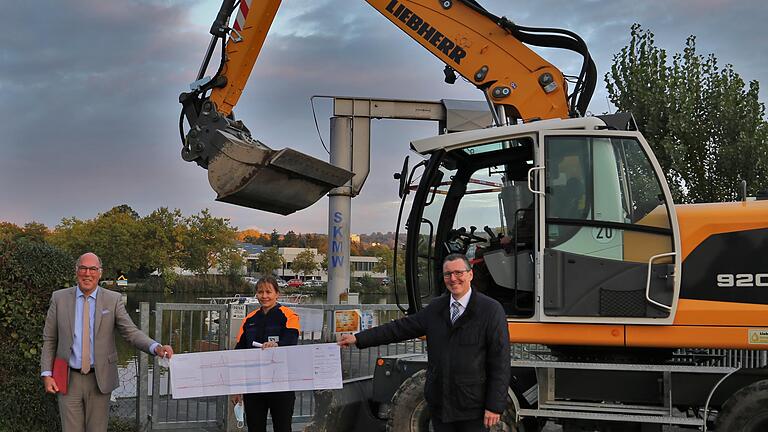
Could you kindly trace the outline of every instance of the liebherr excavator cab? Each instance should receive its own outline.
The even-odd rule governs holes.
[[[406,261],[411,310],[418,310],[431,298],[444,292],[441,275],[442,258],[453,252],[467,253],[474,262],[474,287],[501,301],[510,318],[538,322],[672,324],[680,283],[679,237],[672,197],[659,165],[639,131],[612,129],[600,118],[537,121],[529,124],[458,133],[412,142],[413,149],[429,158],[409,216]]]

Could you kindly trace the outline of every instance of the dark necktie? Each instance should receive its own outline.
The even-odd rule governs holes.
[[[458,301],[454,301],[451,306],[451,314],[450,318],[452,323],[455,323],[456,320],[459,316],[460,308],[460,304]]]

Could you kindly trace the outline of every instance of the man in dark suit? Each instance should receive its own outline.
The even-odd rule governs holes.
[[[78,258],[76,266],[77,286],[55,291],[52,296],[43,331],[43,344],[41,356],[41,375],[46,392],[57,394],[63,432],[106,432],[108,424],[110,394],[119,384],[117,365],[117,353],[114,335],[115,329],[127,341],[136,348],[154,355],[170,358],[174,352],[169,345],[163,346],[148,337],[135,326],[125,308],[121,294],[97,286],[102,273],[101,261],[94,253],[87,253]],[[66,395],[59,394],[59,387],[52,376],[54,358],[60,358],[66,361],[69,367],[68,391]]]
[[[483,431],[498,423],[507,403],[507,390],[510,378],[510,359],[509,336],[505,314],[501,305],[495,300],[471,289],[472,269],[466,257],[460,254],[451,254],[446,257],[443,264],[443,278],[450,295],[444,295],[435,299],[425,308],[413,315],[352,335],[343,335],[338,344],[345,347],[354,344],[359,348],[363,348],[402,341],[423,336],[427,338],[428,364],[425,388],[425,398],[432,414],[432,424],[435,431],[466,432]]]

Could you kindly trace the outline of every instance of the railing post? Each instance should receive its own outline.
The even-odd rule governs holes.
[[[137,360],[138,364],[137,394],[137,425],[139,431],[145,431],[149,430],[148,399],[148,369],[147,365],[148,359],[148,354],[140,350]],[[140,328],[145,334],[149,334],[149,302],[140,302]]]

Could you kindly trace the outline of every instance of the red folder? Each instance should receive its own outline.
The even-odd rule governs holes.
[[[60,358],[55,358],[54,361],[52,374],[61,395],[67,395],[69,368],[67,360]]]

